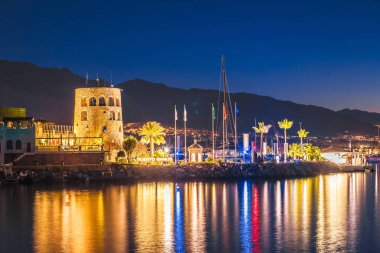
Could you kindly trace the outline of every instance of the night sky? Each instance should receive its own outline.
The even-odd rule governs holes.
[[[357,0],[353,1],[320,0],[240,1],[146,1],[142,0],[113,2],[109,1],[35,1],[1,0],[0,5],[0,59],[28,61],[41,66],[56,67],[67,67],[83,77],[87,71],[91,78],[96,78],[96,73],[109,81],[112,70],[114,83],[139,78],[183,88],[199,87],[215,89],[219,88],[220,56],[225,54],[230,90],[250,92],[303,103],[320,105],[334,109],[353,108],[380,112],[380,1]]]

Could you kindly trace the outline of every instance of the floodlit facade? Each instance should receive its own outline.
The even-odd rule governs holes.
[[[77,138],[90,138],[101,137],[103,141],[103,149],[106,153],[106,160],[114,162],[118,151],[122,150],[123,132],[123,125],[121,99],[121,89],[113,87],[87,87],[85,88],[77,88],[75,92],[74,119],[74,133]]]
[[[203,162],[203,147],[199,145],[196,141],[195,139],[194,142],[188,149],[188,153],[189,161],[193,163],[198,163]]]

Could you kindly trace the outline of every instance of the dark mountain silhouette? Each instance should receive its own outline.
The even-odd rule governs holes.
[[[0,106],[21,107],[26,107],[28,115],[51,120],[63,123],[71,123],[73,117],[74,89],[80,85],[85,84],[85,79],[73,73],[69,69],[47,68],[38,67],[30,63],[20,62],[0,61]]]
[[[73,73],[69,69],[46,68],[38,67],[30,63],[4,61],[0,61],[0,106],[15,106],[26,107],[29,115],[61,123],[72,124],[73,114],[74,88],[85,86],[85,79]],[[188,127],[203,129],[209,129],[211,125],[211,103],[217,104],[219,92],[215,90],[193,89],[185,89],[169,87],[163,84],[158,84],[136,79],[116,85],[123,89],[123,114],[125,122],[134,122],[154,120],[167,124],[173,124],[174,110],[174,105],[177,105],[179,116],[178,126],[182,128],[183,105],[186,104],[188,115]],[[255,119],[276,125],[277,130],[282,132],[278,127],[277,122],[285,117],[294,121],[294,126],[290,133],[295,134],[298,127],[298,122],[302,122],[302,126],[315,135],[333,136],[348,131],[353,134],[376,134],[376,129],[370,123],[364,122],[352,115],[348,115],[318,106],[297,104],[292,102],[279,100],[269,97],[246,93],[231,93],[232,102],[237,101],[240,112],[238,123],[239,131],[251,131]],[[93,79],[88,85],[95,85],[96,83]]]
[[[360,110],[344,109],[336,112],[353,117],[363,122],[374,124],[380,124],[380,113],[370,112]]]

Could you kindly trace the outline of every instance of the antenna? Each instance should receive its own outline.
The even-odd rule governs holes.
[[[88,72],[86,72],[86,86],[88,86]]]
[[[99,88],[99,81],[98,72],[97,75],[97,77],[96,80]]]
[[[111,87],[113,87],[113,79],[112,70],[111,72],[111,77],[110,84],[111,82]]]

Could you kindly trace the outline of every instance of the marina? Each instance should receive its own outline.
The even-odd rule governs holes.
[[[346,173],[326,175],[310,178],[258,181],[218,182],[142,182],[128,185],[52,186],[1,186],[0,191],[0,235],[2,239],[0,245],[0,252],[80,252],[181,252],[273,252],[280,251],[335,252],[340,251],[379,252],[380,245],[377,239],[380,235],[379,204],[379,170],[373,173]]]
[[[156,1],[12,1],[1,1],[0,21],[0,253],[207,253],[380,252],[380,97],[380,1],[303,1],[297,0],[281,1],[185,1],[162,0]]]

